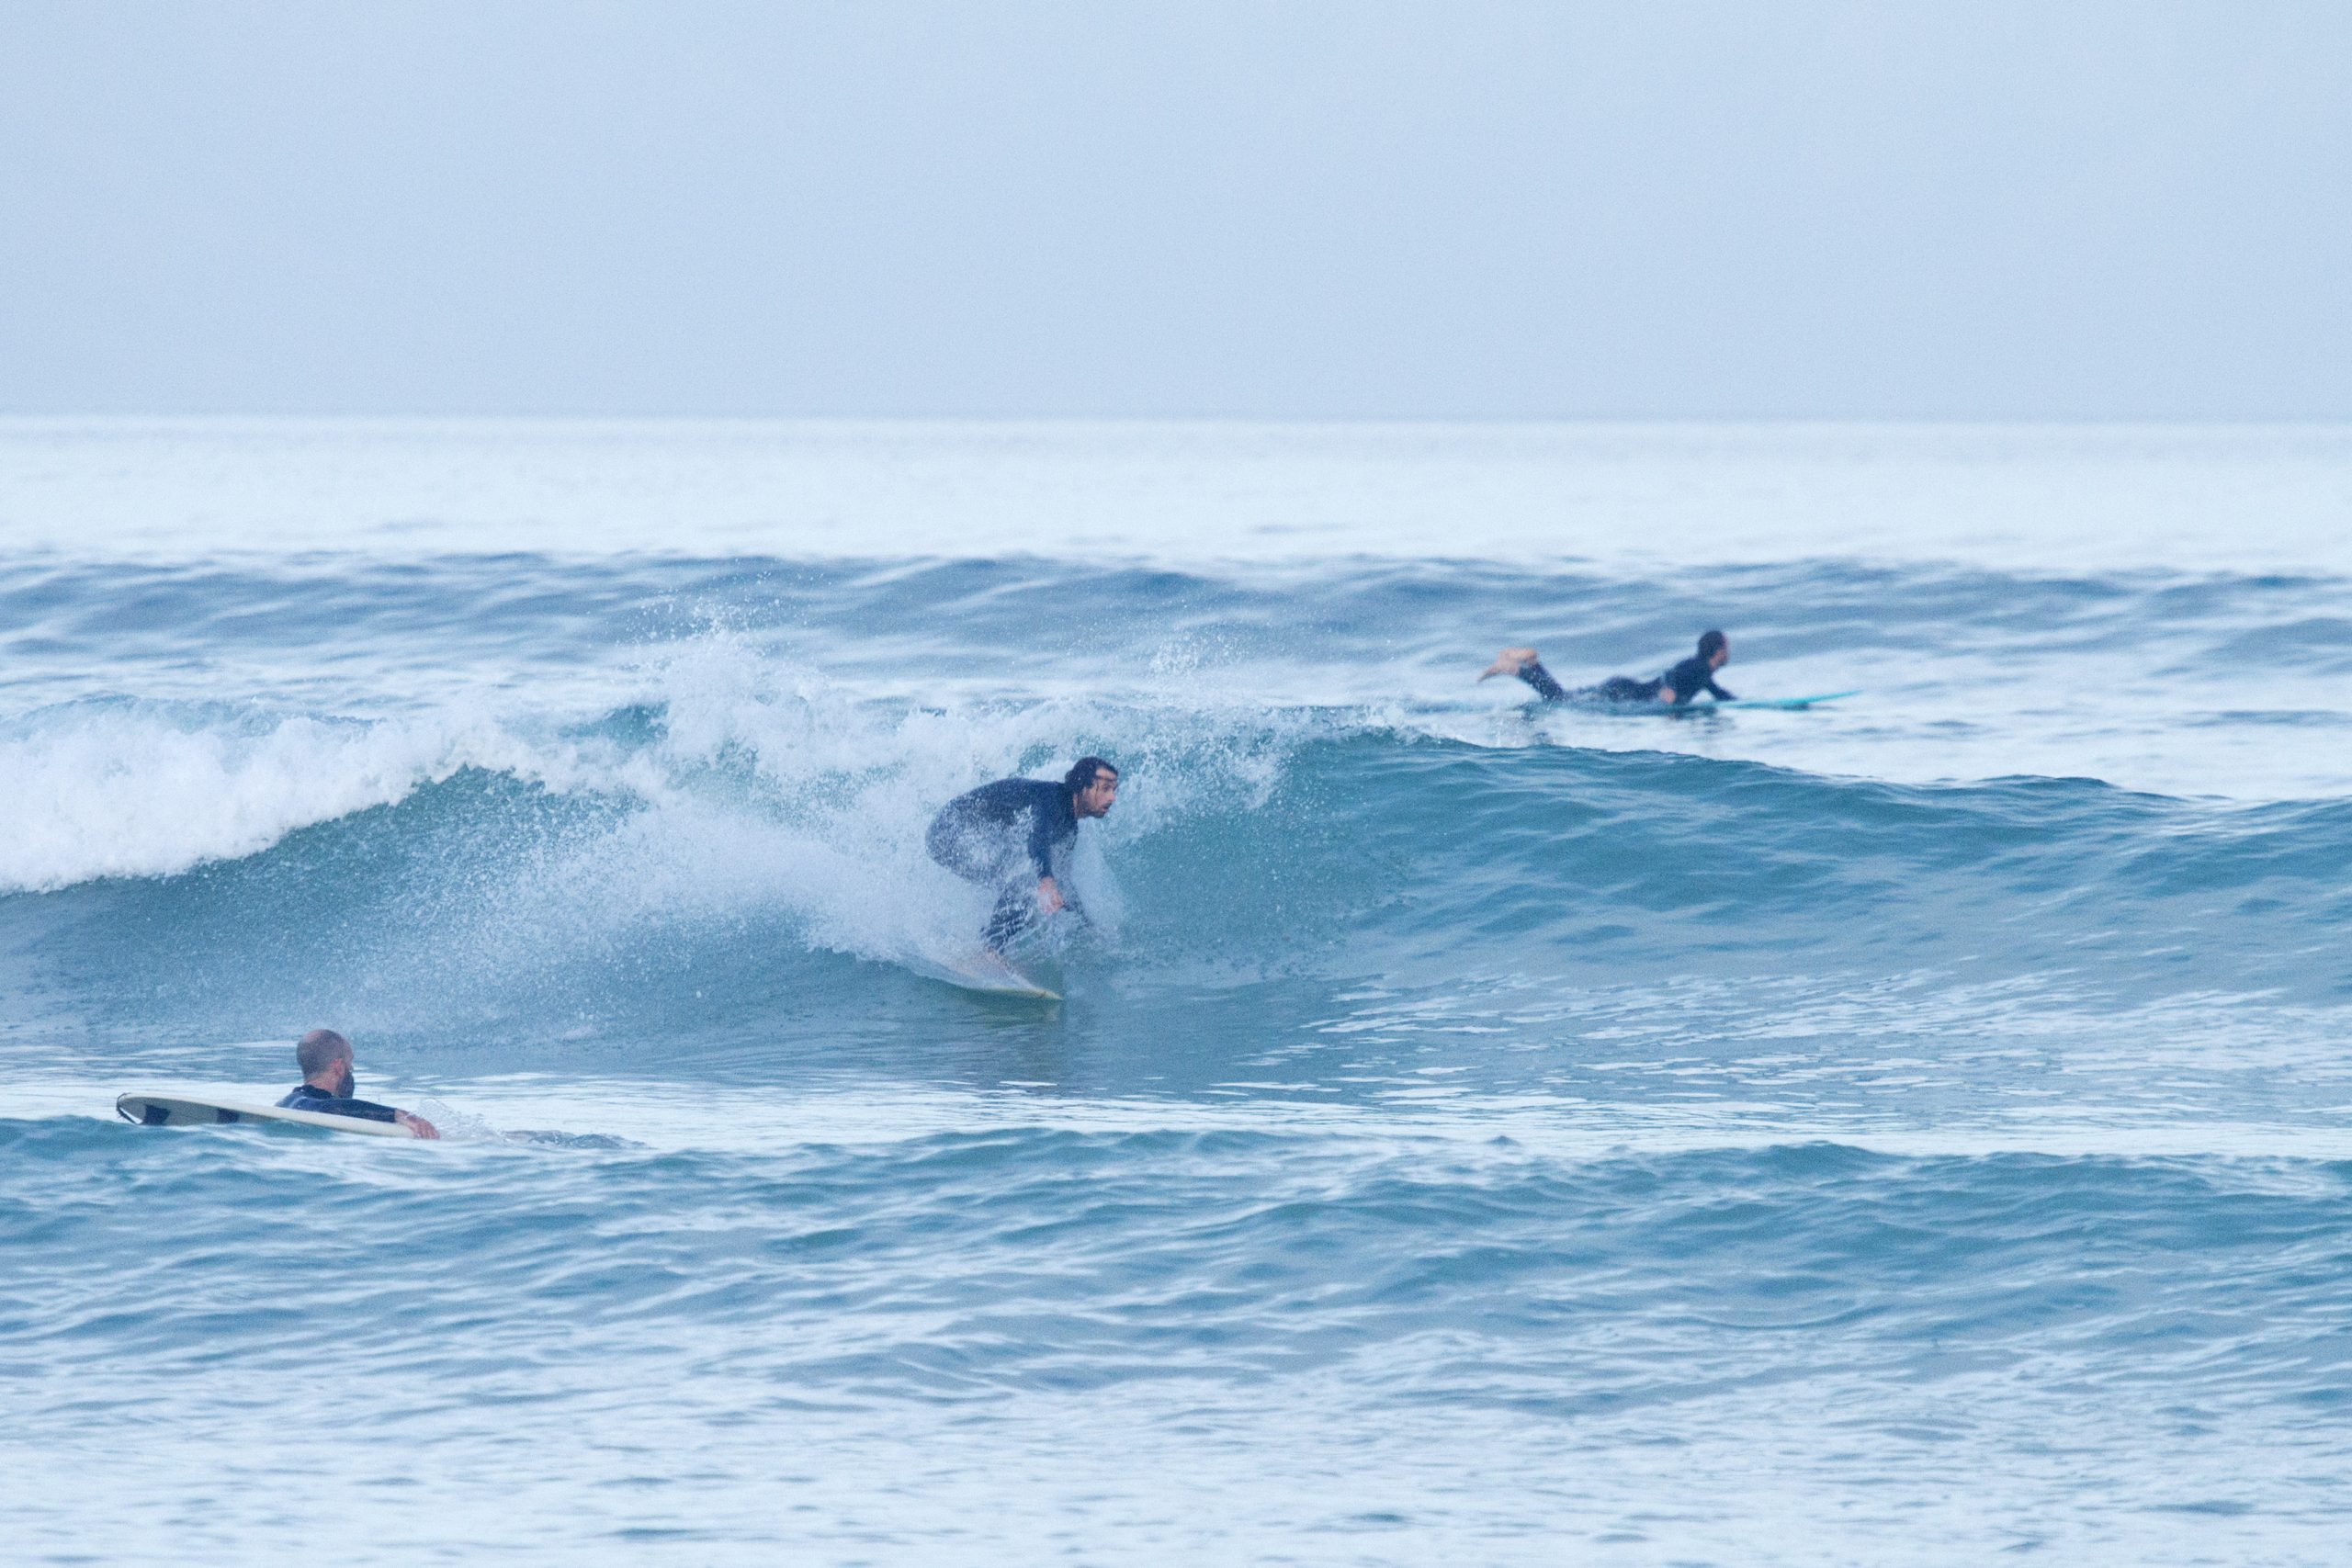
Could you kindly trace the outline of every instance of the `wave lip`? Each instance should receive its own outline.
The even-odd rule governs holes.
[[[422,719],[350,720],[197,705],[105,701],[69,704],[36,712],[0,731],[0,795],[11,802],[11,833],[0,839],[0,894],[48,892],[102,878],[163,877],[266,850],[289,832],[400,800],[470,765],[546,778],[550,759],[486,718],[445,714]]]

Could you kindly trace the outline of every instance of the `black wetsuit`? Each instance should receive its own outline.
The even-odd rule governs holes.
[[[1645,682],[1621,676],[1612,677],[1599,686],[1574,693],[1561,686],[1537,660],[1531,660],[1518,671],[1518,678],[1534,689],[1542,701],[1555,702],[1579,696],[1611,702],[1656,702],[1660,685],[1671,687],[1674,705],[1687,705],[1702,689],[1722,701],[1736,700],[1733,694],[1715,683],[1708,660],[1695,655],[1679,662],[1658,678]]]
[[[304,1082],[277,1102],[278,1107],[390,1122],[397,1120],[396,1108],[373,1102],[330,1094],[327,1090]]]
[[[1075,840],[1078,824],[1070,793],[1061,782],[1012,777],[988,784],[954,799],[936,815],[927,832],[926,844],[933,860],[965,880],[999,889],[997,899],[983,937],[991,949],[1001,949],[1037,919],[1035,884],[1056,874],[1057,860]]]

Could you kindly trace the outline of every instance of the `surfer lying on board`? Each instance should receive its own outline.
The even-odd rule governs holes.
[[[1059,782],[1013,777],[992,782],[956,797],[938,813],[927,830],[926,844],[933,860],[963,879],[997,890],[996,902],[982,936],[988,947],[998,953],[1041,919],[1062,908],[1067,901],[1056,880],[1056,860],[1074,843],[1080,819],[1104,817],[1114,802],[1119,771],[1103,758],[1089,756],[1080,759]]]
[[[277,1103],[281,1108],[394,1122],[405,1126],[419,1138],[435,1139],[441,1135],[429,1121],[393,1107],[354,1099],[353,1050],[346,1038],[329,1029],[314,1029],[304,1034],[297,1043],[297,1060],[305,1080]]]
[[[1577,698],[1618,703],[1668,702],[1676,706],[1687,705],[1702,689],[1720,701],[1736,701],[1734,694],[1715,682],[1713,673],[1729,661],[1729,641],[1723,631],[1712,628],[1700,637],[1695,656],[1678,662],[1657,680],[1645,682],[1617,675],[1598,686],[1569,692],[1544,669],[1533,648],[1506,649],[1479,677],[1480,681],[1498,675],[1514,675],[1530,686],[1547,703]]]

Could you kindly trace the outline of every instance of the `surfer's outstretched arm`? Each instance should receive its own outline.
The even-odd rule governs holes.
[[[1513,675],[1533,689],[1542,701],[1555,702],[1566,698],[1568,693],[1541,665],[1536,650],[1531,647],[1503,649],[1495,661],[1478,679],[1483,680],[1498,675]]]
[[[332,1113],[350,1115],[362,1118],[395,1123],[401,1114],[395,1107],[355,1099],[345,1099],[323,1103],[322,1108]]]

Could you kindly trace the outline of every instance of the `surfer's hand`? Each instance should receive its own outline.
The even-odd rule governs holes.
[[[1040,879],[1037,890],[1038,904],[1045,914],[1052,914],[1062,908],[1065,902],[1057,886],[1054,878],[1047,876]]]
[[[430,1122],[404,1111],[395,1111],[394,1119],[396,1122],[410,1129],[415,1136],[424,1139],[438,1139],[440,1135],[437,1130]]]
[[[1478,678],[1482,681],[1498,675],[1515,676],[1528,664],[1536,661],[1537,650],[1532,648],[1508,648],[1500,651],[1494,662]]]

